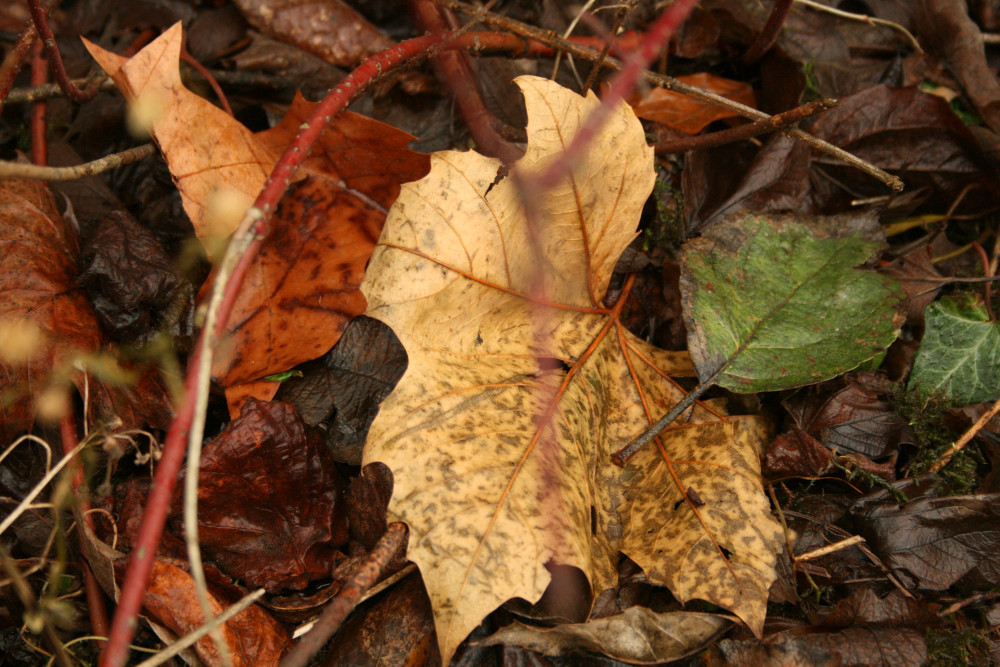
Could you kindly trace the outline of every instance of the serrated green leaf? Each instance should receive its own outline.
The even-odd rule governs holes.
[[[686,245],[682,266],[681,288],[691,356],[703,383],[719,372],[714,383],[736,392],[775,391],[831,379],[882,353],[895,338],[898,319],[895,307],[902,295],[893,279],[856,268],[872,257],[879,245],[858,236],[819,238],[791,217],[771,218],[755,215],[740,215],[726,219]]]
[[[915,360],[908,386],[929,392],[941,392],[948,398],[956,399],[965,404],[997,400],[1000,396],[1000,324],[990,321],[984,304],[975,295],[967,294],[955,297],[945,297],[929,306],[925,313],[926,326],[925,333]]]

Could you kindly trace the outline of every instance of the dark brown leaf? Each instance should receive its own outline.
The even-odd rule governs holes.
[[[352,479],[345,498],[351,537],[370,551],[387,529],[386,512],[393,488],[392,472],[382,463],[373,463],[365,466],[358,477]]]
[[[906,428],[906,421],[891,408],[885,397],[890,389],[890,382],[883,376],[872,373],[856,373],[849,378],[843,387],[831,393],[817,395],[810,392],[803,392],[783,403],[800,428],[821,441],[827,448],[842,453],[860,454],[870,459],[879,459],[895,453]]]
[[[896,259],[890,264],[879,269],[881,273],[891,276],[900,284],[907,296],[903,304],[903,308],[906,315],[906,323],[912,326],[922,326],[924,321],[924,312],[927,306],[935,300],[943,284],[940,280],[941,276],[932,261],[931,246],[921,245],[903,256]]]
[[[262,403],[251,398],[244,407],[241,417],[235,420],[204,449],[199,476],[199,533],[203,552],[230,576],[274,592],[287,588],[300,589],[310,580],[328,576],[332,567],[332,527],[337,491],[333,464],[318,432],[302,423],[292,407],[280,402]],[[176,534],[181,534],[182,524],[178,509],[170,520]]]
[[[419,574],[414,572],[381,596],[360,606],[351,616],[338,633],[338,638],[325,658],[318,664],[331,667],[345,665],[405,665],[422,666],[441,665],[429,600]]]
[[[375,27],[342,0],[283,0],[279,2],[260,0],[237,0],[236,4],[250,24],[263,33],[292,44],[335,65],[352,67],[368,56],[391,46],[392,42]]]
[[[810,620],[816,625],[847,628],[853,626],[901,626],[919,629],[938,625],[941,621],[936,612],[940,609],[941,605],[906,597],[897,589],[880,598],[870,587],[852,589],[848,597],[841,600],[832,608],[810,614]]]
[[[305,422],[313,425],[326,424],[326,442],[337,460],[356,465],[360,464],[365,437],[382,401],[395,385],[406,369],[407,359],[405,351],[392,331],[382,322],[360,315],[348,324],[340,340],[320,361],[319,365],[306,370],[304,377],[291,379],[282,384],[277,397],[295,406]]]
[[[819,115],[809,127],[811,133],[899,176],[909,189],[926,188],[932,194],[928,204],[946,210],[965,187],[976,186],[967,195],[958,209],[959,213],[980,212],[994,208],[999,200],[996,175],[985,164],[972,134],[941,98],[922,92],[915,87],[895,88],[878,85],[841,99],[837,106]],[[858,170],[834,163],[832,159],[814,156],[813,165],[816,172],[813,177],[813,185],[826,211],[831,207],[841,210],[850,200],[863,196],[884,194],[884,186]],[[831,185],[831,179],[849,190],[843,193]]]
[[[105,217],[91,236],[87,238],[81,252],[81,271],[78,281],[85,287],[103,326],[114,339],[126,342],[139,342],[154,334],[159,328],[181,281],[168,257],[152,233],[141,226],[128,214],[119,210]],[[170,333],[178,335],[178,322],[173,322]]]
[[[838,456],[815,438],[804,431],[798,430],[777,436],[768,448],[763,461],[763,470],[766,477],[776,480],[792,477],[812,478],[837,473],[835,462],[841,467],[851,471],[858,469],[891,482],[895,480],[895,468],[892,463],[880,464],[875,463],[863,455]]]
[[[879,627],[854,627],[831,633],[811,633],[797,637],[796,641],[813,648],[823,649],[840,657],[842,667],[921,667],[926,662],[928,655],[925,639],[922,632],[907,628]]]
[[[967,3],[962,0],[919,0],[913,3],[915,10],[915,27],[922,44],[941,58],[951,72],[958,80],[987,125],[995,131],[1000,130],[1000,85],[993,69],[987,62],[982,35],[979,29],[969,16]]]
[[[885,498],[883,495],[858,501],[852,511],[857,515],[861,533],[866,539],[870,547],[895,574],[908,584],[926,590],[944,590],[969,575],[991,587],[1000,582],[1000,495],[955,496],[939,498],[921,498],[902,505]]]
[[[809,213],[812,208],[809,198],[809,150],[805,145],[782,135],[774,135],[750,158],[747,147],[724,146],[713,149],[687,152],[681,183],[685,204],[684,211],[686,228],[689,235],[696,233],[712,221],[737,211]]]

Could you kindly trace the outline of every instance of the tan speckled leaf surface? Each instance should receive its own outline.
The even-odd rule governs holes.
[[[580,567],[596,591],[615,585],[615,567],[622,548],[659,582],[671,586],[680,599],[702,598],[732,609],[759,633],[779,535],[759,485],[760,430],[752,419],[730,420],[699,405],[624,471],[611,465],[610,454],[636,436],[683,395],[669,376],[693,374],[687,354],[658,350],[629,334],[618,320],[625,296],[610,310],[601,303],[617,258],[634,237],[641,210],[654,182],[653,157],[634,113],[621,104],[565,180],[535,202],[542,224],[530,231],[511,178],[497,179],[498,161],[470,152],[435,153],[428,177],[404,186],[390,213],[362,284],[370,315],[390,325],[408,351],[409,367],[370,428],[364,462],[381,461],[390,466],[396,482],[389,515],[410,525],[409,558],[419,565],[432,602],[442,657],[446,665],[460,642],[495,608],[513,596],[537,601],[548,583],[547,561]],[[537,77],[520,77],[529,117],[527,154],[515,166],[527,178],[545,168],[567,144],[597,103]]]

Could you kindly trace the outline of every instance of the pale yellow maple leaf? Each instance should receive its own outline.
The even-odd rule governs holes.
[[[362,285],[370,315],[390,325],[408,352],[409,368],[384,403],[368,435],[364,462],[386,462],[396,478],[389,516],[410,525],[409,558],[418,564],[431,599],[442,657],[446,665],[460,642],[496,607],[513,597],[536,601],[549,583],[548,562],[578,567],[586,574],[595,592],[615,585],[615,570],[624,533],[628,552],[657,582],[671,587],[680,599],[702,598],[733,609],[759,633],[780,534],[760,488],[758,458],[761,432],[755,419],[729,420],[720,412],[697,406],[624,471],[611,464],[610,454],[631,440],[684,395],[669,376],[693,374],[687,354],[658,350],[628,333],[618,320],[625,297],[612,309],[601,304],[617,258],[631,241],[654,180],[652,152],[631,109],[619,104],[584,155],[573,162],[570,176],[534,202],[539,225],[530,227],[513,179],[498,177],[499,161],[470,152],[437,152],[428,177],[404,186],[390,213]],[[529,116],[527,153],[514,167],[529,180],[555,161],[599,102],[592,94],[584,98],[543,78],[519,77]]]

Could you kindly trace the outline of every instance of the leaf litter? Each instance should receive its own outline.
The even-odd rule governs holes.
[[[424,202],[455,228],[397,239],[378,253],[406,253],[445,289],[475,289],[480,268],[513,258],[478,297],[422,311],[397,333],[373,320],[348,320],[367,306],[357,292],[334,307],[325,295],[347,284],[354,289],[401,182],[422,178],[429,158],[406,150],[409,135],[346,115],[307,160],[255,270],[262,278],[239,292],[247,307],[230,321],[230,352],[214,373],[236,419],[212,399],[201,525],[211,597],[219,610],[245,594],[250,580],[273,591],[225,631],[230,653],[256,665],[276,661],[295,622],[327,605],[380,538],[390,519],[424,499],[427,473],[454,463],[459,475],[441,474],[437,497],[490,474],[456,464],[531,448],[507,495],[528,520],[547,509],[523,554],[482,539],[482,554],[535,577],[521,601],[493,571],[468,569],[470,586],[490,582],[492,597],[460,600],[450,629],[441,596],[442,559],[368,601],[338,637],[332,660],[363,662],[377,655],[410,664],[439,664],[442,650],[469,664],[490,660],[587,660],[580,651],[638,663],[696,653],[722,664],[956,664],[985,664],[997,574],[989,549],[996,509],[997,425],[971,422],[987,412],[994,343],[988,335],[958,361],[941,332],[942,312],[969,331],[992,331],[998,302],[975,276],[991,277],[997,182],[990,163],[996,89],[977,30],[998,28],[984,7],[948,2],[866,4],[896,25],[865,23],[795,4],[772,50],[752,68],[726,66],[763,27],[769,8],[717,0],[701,4],[684,30],[667,71],[702,71],[704,81],[750,91],[761,110],[784,111],[810,96],[838,96],[843,102],[803,125],[905,178],[909,191],[889,199],[875,182],[782,135],[655,159],[657,177],[674,202],[641,216],[646,180],[579,179],[550,193],[545,222],[614,219],[616,232],[567,243],[567,229],[506,235],[523,222],[517,194],[489,159],[451,153],[476,201],[495,204],[481,245],[456,192],[440,189]],[[136,355],[170,365],[153,347],[168,325],[182,360],[191,323],[176,309],[205,277],[170,265],[178,259],[169,193],[140,167],[114,186],[150,235],[122,217],[92,236],[103,215],[68,193],[81,222],[87,267],[81,275],[71,209],[64,238],[41,239],[27,270],[1,276],[8,294],[49,271],[62,272],[28,317],[47,337],[43,356],[5,364],[21,402],[3,417],[9,440],[26,429],[47,388],[55,386],[95,439],[93,487],[112,490],[83,546],[108,596],[117,597],[113,574],[134,542],[158,449],[130,428],[166,429],[171,413],[160,378],[128,371]],[[607,457],[675,404],[708,368],[719,320],[743,323],[746,266],[737,261],[718,271],[719,285],[738,284],[724,300],[702,283],[686,292],[691,355],[658,351],[626,330],[680,344],[677,265],[689,283],[725,224],[747,237],[733,252],[773,241],[854,248],[827,285],[833,291],[860,279],[874,323],[841,358],[812,355],[820,384],[792,392],[730,394],[718,387],[620,470]],[[210,227],[236,221],[309,111],[287,88],[261,106],[286,120],[271,130],[249,120],[246,96],[235,103],[245,127],[180,85],[178,19],[205,18],[204,9],[170,10],[148,19],[170,36],[133,61],[103,56],[161,145],[207,253],[217,257]],[[422,140],[464,147],[463,123],[444,122],[450,102],[418,71],[361,105],[381,117],[394,117]],[[145,618],[161,633],[186,631],[201,621],[175,520],[160,551]],[[382,401],[399,419],[375,421],[375,450],[420,441],[445,444],[389,464],[359,468],[362,440]],[[226,6],[187,48],[207,60],[251,34]],[[4,539],[20,565],[46,548],[50,514],[20,516]],[[347,53],[346,64],[382,41],[294,35],[246,14],[275,36],[321,54]],[[73,132],[80,152],[112,150],[105,120],[90,107]],[[398,376],[431,369],[438,388],[401,409],[390,391]],[[468,517],[493,503],[497,532],[510,526],[485,482],[463,500],[470,509],[438,524],[477,527]],[[648,655],[621,649],[621,640],[656,636],[642,617],[677,620],[670,642]],[[515,169],[537,174],[554,139],[532,118],[528,156]],[[796,253],[761,253],[778,289],[797,282]],[[287,54],[257,37],[257,78],[279,77]],[[635,288],[611,268],[638,224],[649,231],[618,270],[647,266]],[[699,101],[677,115],[642,124],[647,137],[664,136],[707,109]],[[428,533],[413,519],[411,542],[444,555],[466,536]],[[3,355],[12,355],[37,333],[16,317],[3,332]],[[359,9],[395,38],[406,18],[373,2]],[[981,429],[941,472],[914,483],[968,429]],[[127,80],[143,60],[165,84],[165,94],[141,95],[143,75]],[[527,637],[457,645],[465,634],[478,641],[516,620]],[[56,212],[25,225],[18,207],[4,239],[59,221]],[[778,328],[833,317],[832,296]],[[743,619],[710,629],[677,631],[693,618],[725,618],[721,608]],[[487,96],[510,85],[501,68],[486,67],[481,82]],[[507,93],[486,106],[509,124],[521,114]],[[88,346],[65,346],[60,334],[69,323],[85,323]],[[330,67],[299,78],[311,90],[336,84],[337,74]],[[631,154],[592,147],[579,171]],[[906,290],[905,323],[895,313],[896,288],[871,270],[875,266]],[[560,33],[565,28],[523,7],[521,17]],[[206,665],[221,660],[210,639],[195,646]],[[958,368],[958,381],[928,379],[926,369]],[[615,216],[592,203],[623,192]],[[91,355],[89,377],[70,367],[82,350]],[[749,364],[766,376],[786,367],[771,360]],[[711,316],[690,317],[697,298],[711,304]],[[779,372],[769,390],[801,384],[804,374],[782,383]],[[0,470],[9,479],[20,457],[6,456]],[[60,575],[51,568],[33,575],[33,586]],[[2,593],[18,622],[22,599]],[[348,261],[331,245],[360,246]],[[498,306],[485,293],[510,284]],[[872,223],[876,217],[889,233],[890,251]],[[766,548],[744,549],[746,530]],[[437,402],[452,411],[425,421]],[[455,237],[466,243],[457,255],[445,246]],[[361,229],[367,243],[340,243]],[[707,256],[729,262],[722,244]],[[274,391],[297,406],[269,402]],[[771,303],[763,291],[749,309]],[[866,543],[837,546],[856,534]],[[215,68],[245,61],[243,52]],[[44,419],[33,428],[51,438]]]

